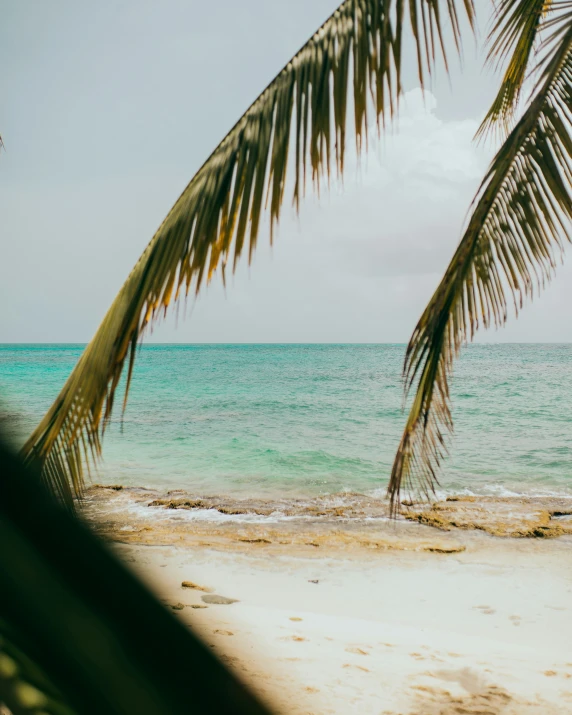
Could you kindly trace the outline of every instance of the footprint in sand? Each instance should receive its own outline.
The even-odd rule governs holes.
[[[301,642],[306,640],[305,638],[300,636],[294,635],[290,636],[286,636],[280,639],[281,640],[288,641]]]
[[[353,664],[349,664],[347,663],[342,665],[343,668],[353,668],[358,669],[364,672],[369,672],[371,671],[367,668],[363,666]]]
[[[369,655],[369,653],[361,648],[357,647],[348,647],[344,649],[346,650],[345,651],[349,653],[363,655]]]
[[[496,613],[495,609],[494,609],[487,605],[480,605],[482,606],[477,606],[473,607],[474,609],[479,610],[484,614],[489,615]]]
[[[212,632],[215,634],[228,636],[232,636],[235,634],[231,631],[222,629],[217,629]]]

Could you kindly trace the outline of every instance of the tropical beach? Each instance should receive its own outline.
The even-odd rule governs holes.
[[[2,218],[0,385],[0,715],[428,715],[548,715],[572,712],[572,402],[572,271],[560,266],[572,235],[572,8],[567,0],[410,0],[291,0],[286,3],[181,0],[46,4],[32,0],[6,7],[0,27],[3,91],[0,115],[0,214]]]
[[[401,518],[394,522],[387,520],[387,504],[355,495],[300,505],[296,514],[279,513],[287,504],[264,505],[243,500],[193,500],[180,492],[161,495],[140,490],[99,487],[88,492],[85,514],[95,528],[180,619],[198,632],[208,645],[278,713],[382,713],[386,715],[458,715],[462,714],[536,715],[565,712],[572,707],[572,663],[570,659],[572,570],[572,523],[562,513],[572,514],[572,499],[487,498],[484,502],[448,501],[429,511],[426,503],[421,513],[439,512],[458,524],[437,528]]]

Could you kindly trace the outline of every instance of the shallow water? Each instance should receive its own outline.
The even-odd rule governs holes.
[[[121,430],[120,408],[106,435],[99,481],[163,489],[182,488],[201,494],[310,496],[348,491],[375,492],[384,489],[404,422],[400,373],[404,352],[403,345],[144,345],[138,357],[127,410]],[[457,366],[453,389],[456,433],[442,479],[443,492],[494,494],[572,494],[572,345],[477,345],[466,348]],[[0,396],[12,439],[20,443],[47,410],[80,355],[82,345],[0,345]]]

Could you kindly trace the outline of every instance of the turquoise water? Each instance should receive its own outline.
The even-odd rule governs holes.
[[[144,345],[138,357],[122,432],[119,408],[106,436],[99,481],[160,488],[184,488],[200,494],[297,495],[384,489],[404,421],[400,373],[404,352],[403,345]],[[453,393],[456,434],[442,480],[443,489],[450,492],[499,493],[572,493],[572,345],[471,345],[464,352],[456,368]],[[53,401],[81,353],[82,345],[0,345],[0,398],[12,438],[22,442]]]

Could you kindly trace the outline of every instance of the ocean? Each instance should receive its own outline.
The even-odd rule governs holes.
[[[183,489],[201,495],[281,497],[319,496],[348,491],[383,494],[405,420],[401,376],[405,345],[290,344],[244,345],[195,345],[143,345],[137,359],[128,405],[122,422],[120,399],[104,441],[104,458],[96,482],[159,489]],[[502,495],[572,495],[572,344],[479,344],[466,347],[456,367],[452,393],[456,431],[440,481],[444,493]],[[5,345],[0,345],[0,407],[4,429],[15,444],[21,444],[51,404],[80,355],[82,345]]]

